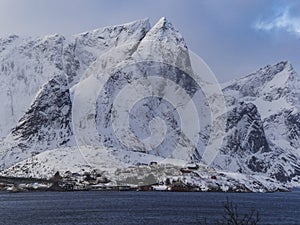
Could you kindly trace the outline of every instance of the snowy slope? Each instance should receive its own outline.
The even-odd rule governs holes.
[[[1,175],[12,176],[50,178],[58,171],[63,175],[70,173],[70,171],[83,177],[85,172],[97,171],[109,180],[111,185],[121,184],[122,185],[150,185],[156,183],[166,184],[167,180],[176,181],[181,181],[184,183],[198,187],[200,191],[217,191],[258,192],[286,191],[290,187],[266,176],[254,176],[238,173],[217,171],[213,169],[207,169],[203,167],[196,171],[194,171],[190,174],[184,174],[179,171],[185,165],[184,161],[165,160],[161,161],[161,158],[148,154],[133,152],[126,154],[104,148],[100,149],[86,147],[81,149],[90,160],[89,162],[85,161],[82,156],[82,152],[77,148],[71,148],[62,148],[50,151],[46,151],[31,158],[20,162],[9,168],[1,172]],[[149,166],[150,161],[160,161],[160,164]]]
[[[149,21],[145,19],[126,24],[108,27],[76,35],[70,40],[58,35],[47,36],[42,38],[21,38],[17,36],[12,36],[6,39],[1,40],[0,45],[4,46],[0,54],[0,58],[3,74],[0,74],[1,84],[3,87],[1,93],[4,106],[0,110],[1,115],[0,126],[0,131],[3,136],[9,134],[1,145],[1,152],[2,166],[6,167],[12,165],[16,162],[46,150],[53,149],[65,146],[70,146],[75,144],[72,128],[72,116],[71,112],[72,106],[72,98],[70,89],[80,81],[84,76],[85,70],[96,60],[99,55],[103,54],[111,48],[121,45],[128,39],[135,44],[142,39],[149,28]]]
[[[0,39],[0,60],[1,64],[0,77],[0,82],[1,88],[0,97],[2,104],[0,111],[0,136],[5,137],[25,112],[42,85],[50,79],[57,72],[61,71],[62,67],[62,56],[64,37],[57,35],[49,36],[41,38],[25,38],[13,35],[8,37]]]
[[[28,109],[41,86],[47,82],[57,74],[67,74],[69,85],[72,86],[81,79],[85,71],[96,58],[103,53],[113,47],[124,44],[128,39],[134,42],[140,41],[149,28],[149,21],[145,19],[122,25],[108,27],[76,35],[69,39],[57,34],[38,38],[30,37],[22,37],[14,35],[2,38],[0,38],[0,60],[1,64],[0,73],[0,86],[1,88],[0,97],[2,104],[0,111],[0,137],[2,138],[6,136]]]

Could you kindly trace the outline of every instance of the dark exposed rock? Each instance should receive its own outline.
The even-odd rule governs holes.
[[[20,120],[18,125],[12,130],[12,135],[14,139],[22,142],[27,145],[36,146],[40,146],[41,150],[49,149],[68,145],[72,137],[71,114],[72,103],[71,102],[67,79],[65,75],[57,75],[47,83],[43,87],[29,109]]]
[[[227,117],[228,117],[226,129],[227,133],[225,145],[222,150],[223,152],[231,154],[238,154],[242,156],[251,153],[261,152],[262,153],[271,151],[265,135],[262,122],[259,114],[255,105],[251,103],[246,103],[242,102],[236,107],[234,109],[227,113]]]

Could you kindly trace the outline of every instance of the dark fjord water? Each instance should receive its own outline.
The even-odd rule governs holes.
[[[138,225],[143,224],[159,224],[163,225],[172,224],[199,224],[206,217],[210,223],[216,219],[222,214],[223,210],[222,205],[226,200],[227,197],[234,202],[238,204],[238,208],[242,213],[247,212],[254,207],[260,212],[261,218],[260,224],[283,224],[290,225],[295,224],[300,225],[300,191],[296,190],[289,193],[251,193],[247,194],[229,193],[182,193],[160,192],[66,192],[59,193],[51,192],[44,193],[40,192],[28,193],[0,193],[0,225],[95,225],[106,224],[117,225],[134,224]]]

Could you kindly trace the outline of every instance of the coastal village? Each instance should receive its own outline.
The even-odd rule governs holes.
[[[249,192],[258,191],[263,192],[284,191],[288,191],[287,187],[276,188],[276,184],[273,189],[263,188],[263,184],[255,180],[249,180],[249,184],[241,183],[237,180],[223,173],[218,172],[213,169],[202,167],[196,164],[188,164],[184,167],[177,166],[170,164],[159,164],[156,162],[151,162],[148,164],[139,164],[116,170],[113,177],[109,176],[106,172],[96,169],[90,171],[70,172],[72,171],[59,172],[55,172],[52,177],[45,179],[26,177],[12,177],[4,175],[0,176],[0,191],[16,192],[37,191],[156,191],[197,192]]]

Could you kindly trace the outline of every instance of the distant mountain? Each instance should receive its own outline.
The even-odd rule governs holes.
[[[0,135],[3,139],[0,145],[0,159],[2,172],[9,175],[46,177],[58,170],[62,172],[96,167],[109,172],[112,180],[117,169],[153,162],[183,166],[188,163],[197,163],[202,166],[202,155],[210,133],[209,103],[202,92],[196,92],[201,88],[189,75],[193,70],[188,49],[181,34],[163,17],[151,28],[148,20],[141,20],[126,24],[108,27],[76,35],[69,39],[59,35],[48,36],[39,38],[12,36],[0,38],[0,79],[1,87],[0,96],[3,106],[0,110]],[[300,78],[287,61],[273,65],[269,65],[249,75],[222,85],[222,89],[226,102],[227,112],[217,118],[216,123],[226,120],[225,136],[221,136],[223,143],[217,156],[211,166],[219,172],[224,171],[229,176],[240,180],[236,174],[240,173],[252,176],[264,184],[277,181],[294,185],[300,180],[300,114]],[[185,108],[179,113],[172,102],[179,102],[168,91],[173,84],[178,84],[186,93],[183,100],[192,99],[196,106],[195,110],[201,113],[200,141],[196,145],[179,129],[183,120],[181,112],[188,113]],[[131,109],[129,119],[121,113],[116,113],[117,107]],[[124,96],[122,90],[127,87],[135,91],[137,95]],[[165,139],[158,143],[153,143],[151,137],[156,135],[165,135]],[[131,120],[130,127],[134,134],[123,128],[127,125],[127,119]],[[139,80],[146,78],[149,85],[140,86]],[[145,93],[153,93],[152,98],[143,97]],[[180,94],[181,89],[174,85],[174,89]],[[118,127],[113,126],[117,122],[125,126]],[[157,85],[159,92],[152,89],[153,85]],[[98,86],[103,88],[97,92]]]
[[[282,181],[290,181],[295,176],[299,176],[300,155],[299,148],[299,123],[297,122],[299,118],[299,92],[300,82],[298,74],[294,71],[292,66],[287,62],[281,62],[272,66],[267,66],[243,78],[228,83],[224,85],[223,91],[226,97],[229,111],[228,116],[227,137],[219,159],[215,163],[219,168],[246,173],[263,173]]]

